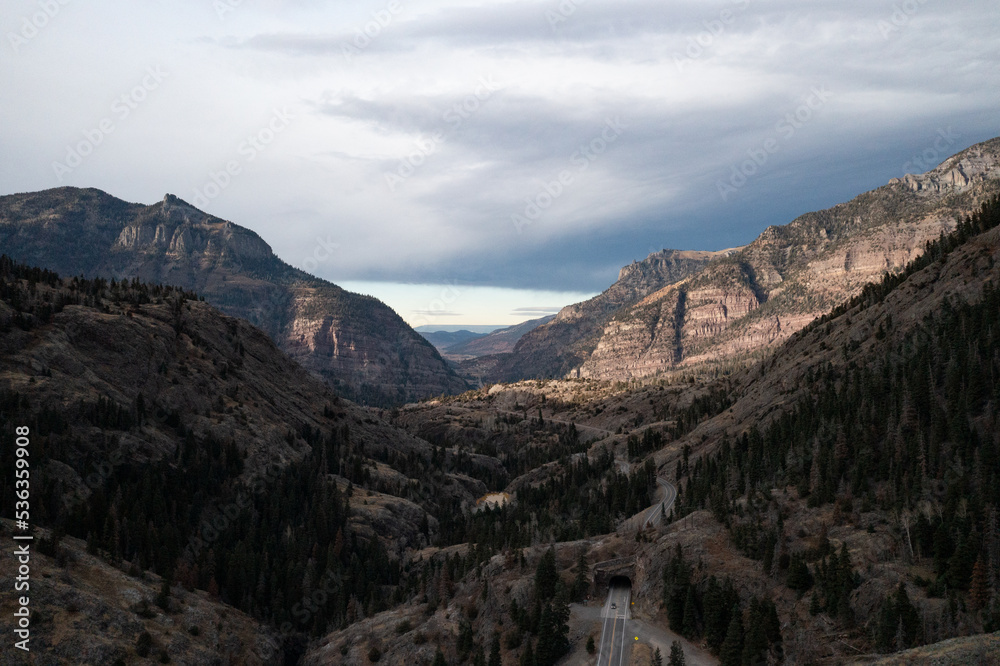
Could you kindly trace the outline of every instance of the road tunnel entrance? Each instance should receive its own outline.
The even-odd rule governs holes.
[[[614,575],[608,580],[608,589],[626,589],[630,590],[632,586],[632,581],[628,576],[622,575]]]
[[[598,563],[593,566],[593,591],[596,596],[601,596],[611,589],[612,582],[621,587],[630,590],[635,579],[635,560],[631,557],[625,557]]]

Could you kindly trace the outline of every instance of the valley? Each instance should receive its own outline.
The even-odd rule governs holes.
[[[917,651],[960,655],[941,663],[992,663],[1000,623],[1000,423],[1000,184],[996,139],[961,152],[927,175],[906,178],[853,201],[768,230],[748,246],[717,252],[662,251],[623,269],[617,282],[597,298],[505,332],[450,370],[441,354],[386,307],[280,264],[260,238],[171,197],[151,207],[125,203],[97,191],[62,190],[0,198],[0,413],[7,440],[16,424],[32,432],[32,512],[38,546],[33,651],[48,663],[235,663],[521,666],[597,663],[666,663],[676,645],[688,664],[872,663]],[[94,253],[52,250],[69,224]],[[474,389],[463,380],[475,362],[495,374]],[[7,538],[19,529],[5,503],[1,533]],[[3,475],[0,495],[14,497],[15,478]],[[3,447],[0,469],[15,468],[14,452]],[[259,297],[269,292],[282,306],[276,315]],[[19,663],[5,646],[1,663]]]

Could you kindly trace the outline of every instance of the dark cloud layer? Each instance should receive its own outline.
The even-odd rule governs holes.
[[[664,247],[718,249],[748,243],[765,227],[850,198],[899,175],[944,130],[954,152],[999,134],[1000,47],[993,0],[823,0],[807,3],[792,0],[484,2],[381,0],[334,7],[304,2],[246,3],[222,18],[195,1],[143,7],[116,1],[62,17],[15,55],[17,67],[0,67],[0,84],[19,92],[0,103],[10,126],[0,130],[0,151],[13,157],[0,173],[6,192],[67,184],[96,186],[134,200],[155,201],[168,189],[190,199],[230,162],[241,172],[204,205],[211,211],[255,228],[288,261],[335,280],[481,285],[599,292],[614,280],[620,267]],[[172,75],[65,180],[55,181],[50,165],[107,114],[109,102],[131,88],[143,67],[161,62]],[[259,135],[275,107],[295,108],[289,129],[249,160],[239,149],[247,137]],[[770,139],[779,147],[743,184],[727,188],[733,174]],[[6,35],[36,5],[18,0],[3,28]]]

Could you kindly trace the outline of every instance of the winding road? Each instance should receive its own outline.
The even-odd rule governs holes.
[[[596,664],[600,666],[622,666],[629,663],[628,659],[631,649],[632,643],[649,633],[643,622],[643,632],[638,627],[627,632],[626,626],[630,618],[631,596],[631,587],[626,583],[613,579],[605,604],[601,611],[602,623],[602,635]],[[663,521],[663,516],[669,513],[677,496],[677,491],[673,484],[658,476],[657,483],[664,491],[664,497],[647,511],[640,528],[656,525]]]
[[[664,498],[650,509],[644,522],[643,527],[653,526],[657,525],[662,521],[664,516],[668,515],[677,496],[677,490],[674,485],[662,478],[658,477],[657,482],[664,491]]]

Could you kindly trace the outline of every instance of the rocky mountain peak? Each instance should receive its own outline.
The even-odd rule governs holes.
[[[816,317],[855,295],[867,282],[880,280],[886,272],[899,270],[922,253],[926,242],[955,229],[956,220],[972,212],[981,202],[1000,191],[1000,137],[965,149],[919,176],[910,174],[826,210],[808,213],[782,225],[770,225],[748,246],[712,252],[661,250],[622,268],[615,283],[595,298],[563,308],[555,320],[526,334],[509,357],[501,360],[490,379],[507,381],[565,375],[618,380],[650,375],[693,364],[742,362],[748,355],[780,343]]]
[[[581,376],[608,379],[626,379],[698,364],[740,362],[753,352],[776,345],[837,304],[853,297],[869,282],[880,280],[886,272],[899,271],[923,252],[925,243],[953,230],[957,220],[974,211],[981,202],[1000,191],[1000,138],[967,148],[922,175],[909,175],[826,210],[808,213],[787,224],[768,226],[751,244],[707,264],[682,283],[653,292],[641,301],[621,307],[607,323],[597,343],[577,373]],[[631,280],[642,262],[622,273]]]
[[[61,189],[0,197],[0,245],[9,256],[65,274],[125,278],[176,285],[196,291],[225,312],[244,319],[265,330],[283,350],[308,369],[326,379],[348,397],[379,404],[394,404],[422,397],[458,392],[467,388],[432,347],[387,306],[373,298],[354,294],[290,266],[274,255],[270,246],[254,231],[205,213],[170,193],[153,205],[129,204],[97,190]]]
[[[935,168],[921,174],[907,174],[902,177],[890,180],[890,185],[901,184],[913,192],[928,194],[960,193],[976,185],[1000,178],[1000,137],[983,143],[977,144],[945,160]]]

